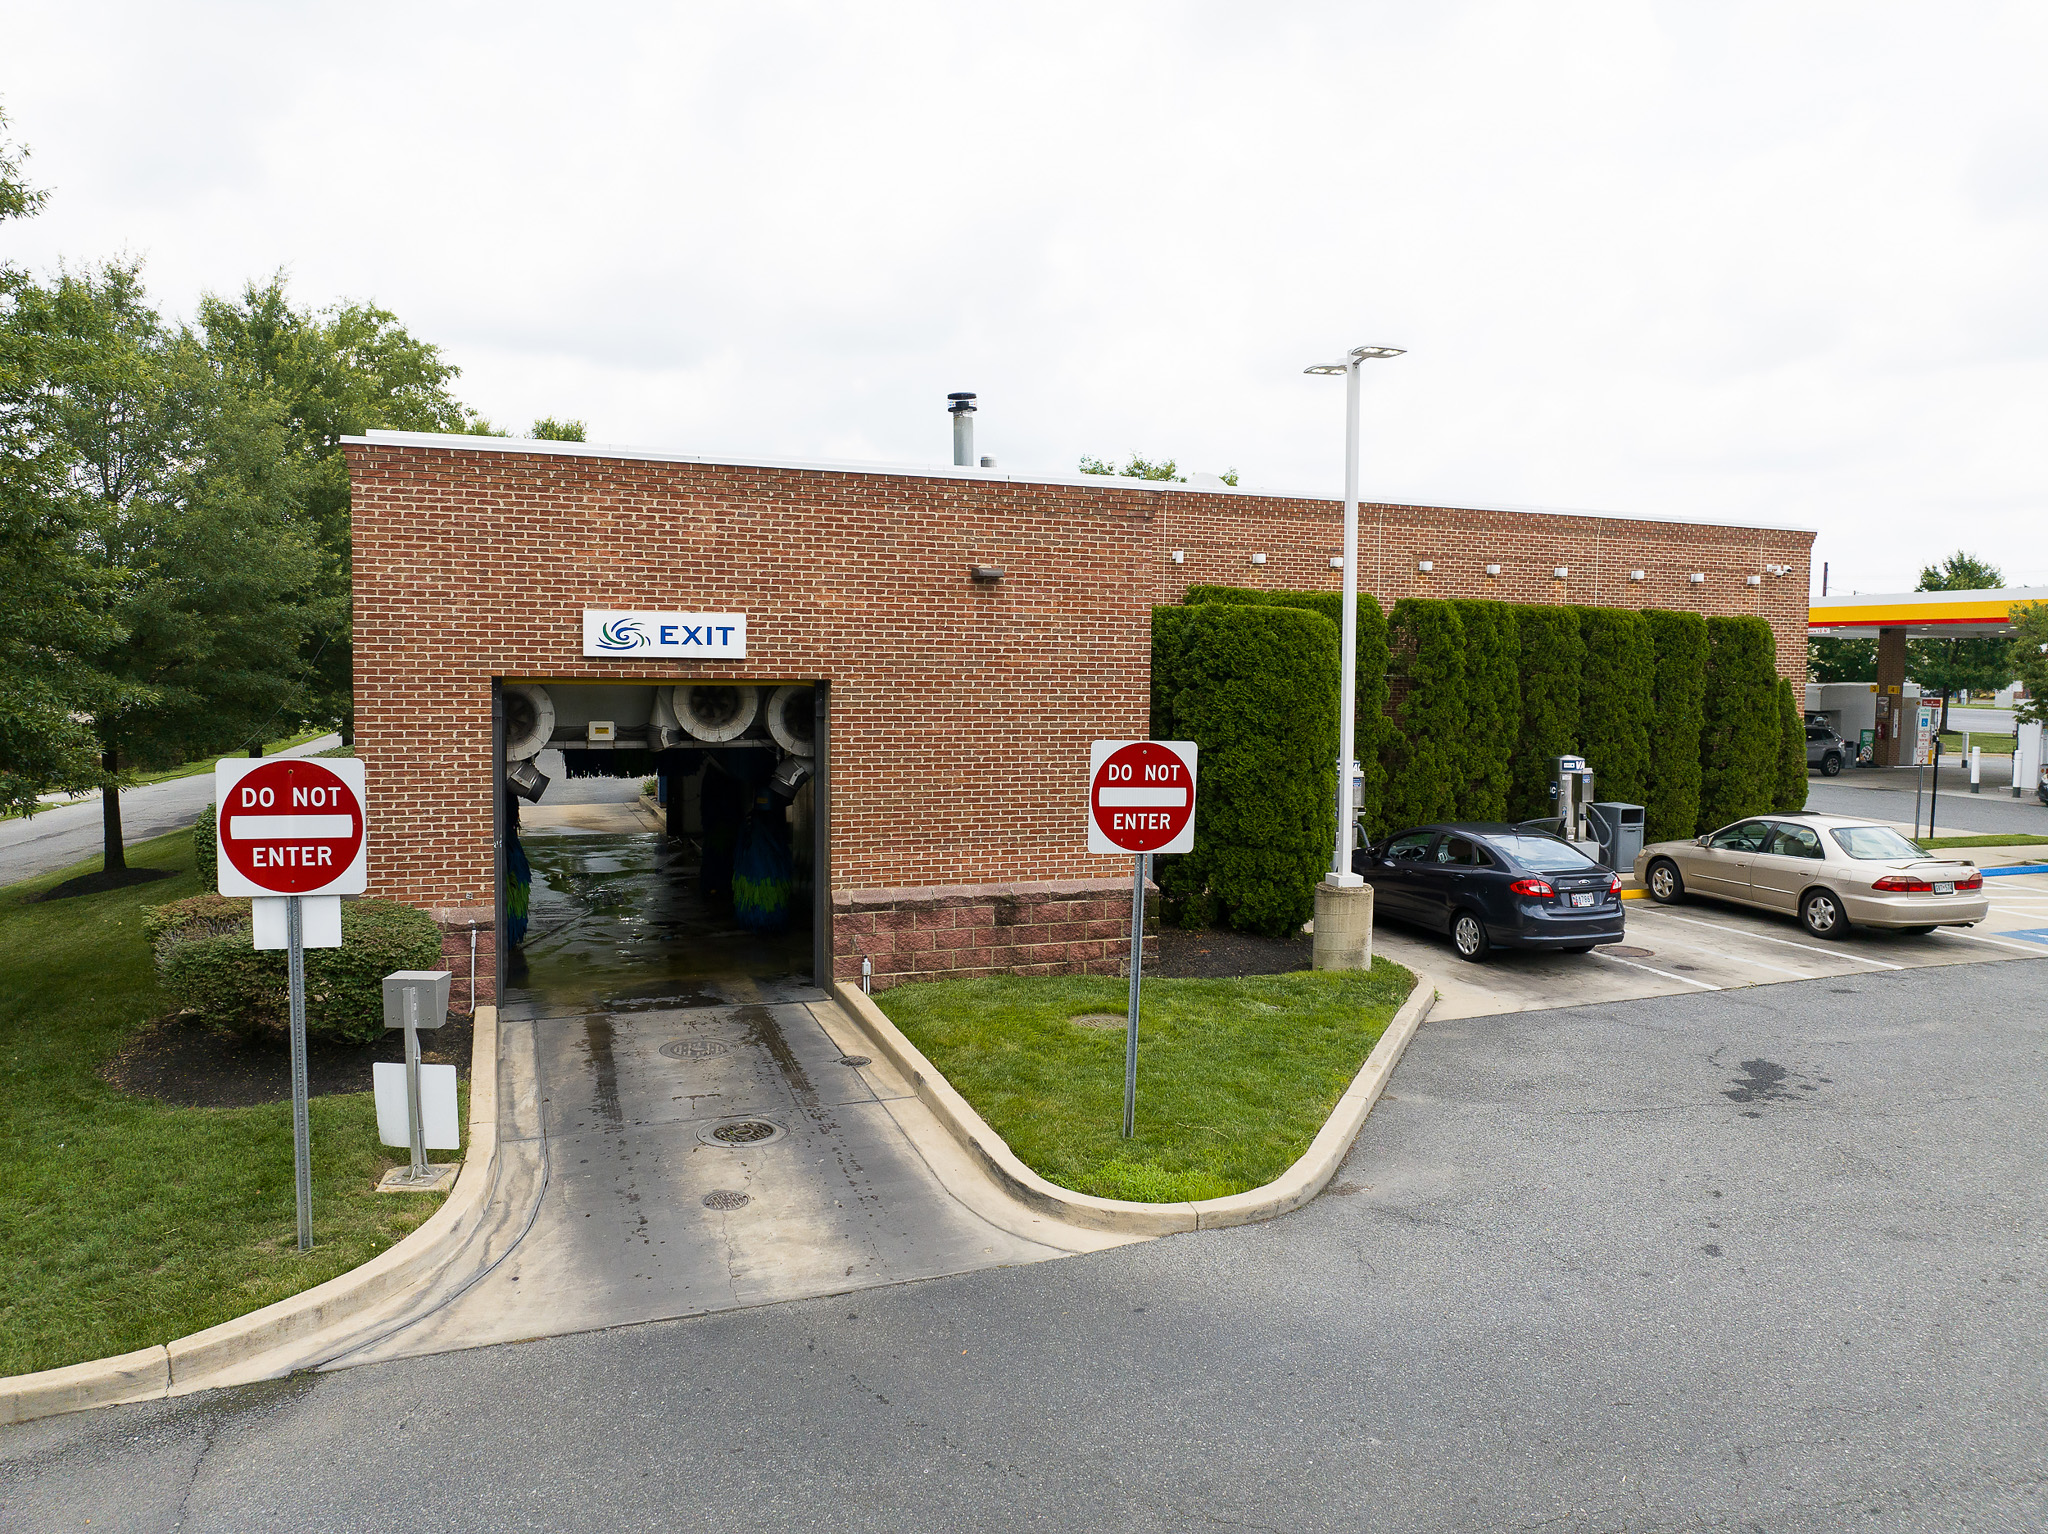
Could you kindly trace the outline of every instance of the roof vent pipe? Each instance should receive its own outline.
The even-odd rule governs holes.
[[[951,402],[949,409],[953,423],[953,462],[955,466],[971,467],[976,465],[974,449],[972,415],[977,408],[972,402],[978,397],[972,392],[955,392],[947,396]]]

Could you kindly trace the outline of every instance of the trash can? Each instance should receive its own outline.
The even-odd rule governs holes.
[[[1609,868],[1618,872],[1625,872],[1631,869],[1644,844],[1645,832],[1645,809],[1641,806],[1615,802],[1595,802],[1588,807],[1593,830],[1601,848],[1603,859]]]

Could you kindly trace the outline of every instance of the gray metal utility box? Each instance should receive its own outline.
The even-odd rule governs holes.
[[[1618,872],[1628,872],[1645,844],[1645,809],[1641,806],[1615,802],[1594,802],[1588,808],[1590,821],[1608,867]]]

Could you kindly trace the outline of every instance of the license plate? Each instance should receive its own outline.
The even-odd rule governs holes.
[[[1933,892],[1942,895],[1949,895],[1954,893],[1955,886],[1951,880],[1947,882],[1937,882],[1933,884]]]
[[[1571,895],[1571,902],[1574,907],[1584,908],[1594,906],[1597,902],[1597,895],[1590,893],[1580,893]]]

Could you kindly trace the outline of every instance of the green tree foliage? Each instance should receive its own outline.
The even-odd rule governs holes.
[[[1595,775],[1595,792],[1601,800],[1647,805],[1651,762],[1651,732],[1654,715],[1655,650],[1651,625],[1640,611],[1586,606],[1578,610],[1584,652],[1580,672],[1580,749]]]
[[[2000,637],[1919,639],[1908,643],[1907,667],[1909,676],[1919,683],[1924,693],[1939,693],[1942,705],[1940,728],[1947,731],[1950,696],[1959,691],[1992,691],[2012,681],[2009,664],[2010,641]],[[2005,584],[1999,568],[1960,550],[1937,565],[1924,566],[1916,589],[1923,591],[1997,589]]]
[[[1753,616],[1706,618],[1708,644],[1701,742],[1701,803],[1694,829],[1699,832],[1713,830],[1746,816],[1769,812],[1776,798],[1779,728],[1774,635],[1767,620]]]
[[[2010,643],[2007,669],[2025,686],[2028,696],[2017,708],[2019,722],[2048,722],[2048,603],[2031,602],[2015,605],[2008,611],[2017,631]]]
[[[1849,682],[1873,682],[1876,677],[1876,640],[1811,638],[1809,642],[1808,661],[1809,680],[1820,683]]]
[[[1808,793],[1808,776],[1804,717],[1790,679],[1779,678],[1776,683],[1776,708],[1778,728],[1775,792],[1771,808],[1780,812],[1798,811],[1805,807]]]
[[[1580,673],[1584,652],[1576,609],[1566,606],[1518,605],[1515,610],[1519,638],[1522,714],[1514,754],[1509,819],[1518,820],[1547,817],[1555,813],[1550,791],[1555,757],[1577,753],[1580,728]]]
[[[1191,607],[1154,609],[1154,732],[1160,737],[1192,740],[1200,749],[1196,849],[1184,856],[1160,860],[1158,878],[1170,918],[1184,926],[1224,925],[1274,936],[1295,932],[1313,914],[1314,886],[1330,866],[1333,849],[1339,647],[1337,626],[1315,612],[1267,604],[1207,603]]]
[[[1176,460],[1150,461],[1134,453],[1123,468],[1116,467],[1113,461],[1098,459],[1083,454],[1079,461],[1080,473],[1117,476],[1165,482],[1184,483],[1186,478],[1179,474]]]
[[[1513,607],[1502,602],[1470,600],[1452,603],[1462,623],[1466,645],[1466,761],[1457,797],[1457,818],[1472,821],[1500,821],[1506,817],[1512,785],[1512,754],[1522,715],[1519,628]]]
[[[558,420],[552,417],[544,417],[533,422],[529,435],[531,439],[582,443],[586,441],[586,423],[580,419]]]
[[[1455,604],[1435,599],[1405,598],[1396,602],[1388,620],[1391,706],[1395,727],[1388,764],[1385,814],[1390,829],[1457,818],[1459,794],[1467,780],[1470,751],[1465,630]]]
[[[1651,630],[1655,670],[1652,691],[1653,714],[1646,814],[1646,841],[1692,837],[1699,819],[1701,788],[1700,751],[1708,646],[1706,622],[1698,614],[1652,610],[1643,614]]]
[[[1386,711],[1388,649],[1387,622],[1372,594],[1360,592],[1357,605],[1354,743],[1362,777],[1356,810],[1358,821],[1369,837],[1386,830],[1384,810],[1386,756],[1391,747],[1394,726]],[[1319,613],[1341,629],[1342,597],[1338,592],[1271,591],[1221,586],[1192,586],[1185,595],[1186,604],[1218,603],[1285,606]]]

